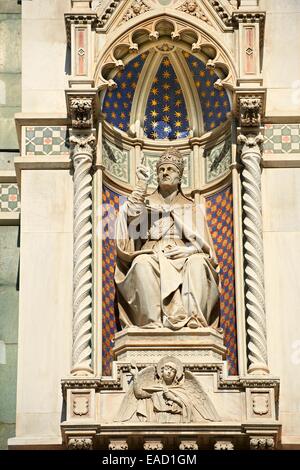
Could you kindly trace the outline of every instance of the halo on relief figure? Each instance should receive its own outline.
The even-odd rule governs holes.
[[[175,357],[167,356],[166,356],[161,359],[160,360],[157,365],[157,374],[160,380],[162,378],[163,370],[163,369],[165,365],[170,363],[174,364],[174,365],[176,369],[176,377],[177,381],[180,380],[183,375],[183,366],[180,360]]]

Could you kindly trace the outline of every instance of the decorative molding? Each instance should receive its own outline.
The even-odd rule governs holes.
[[[85,13],[75,12],[73,13],[67,13],[64,15],[65,19],[65,24],[67,36],[67,43],[70,47],[71,43],[71,26],[72,24],[79,25],[85,25],[90,24],[93,30],[96,27],[98,18],[96,13]]]
[[[68,439],[68,449],[73,450],[92,450],[93,448],[93,440],[92,438],[82,437],[73,437]]]
[[[244,248],[245,266],[246,305],[248,344],[249,373],[264,374],[269,373],[267,362],[267,352],[266,329],[265,306],[264,272],[263,251],[261,192],[261,145],[263,141],[263,136],[260,134],[256,135],[240,135],[237,142],[242,145],[241,152],[241,160],[244,166],[242,173],[243,201]]]
[[[123,0],[113,0],[108,6],[102,14],[97,23],[97,27],[100,28],[104,27],[122,1]]]
[[[70,101],[70,109],[71,113],[72,127],[78,129],[84,129],[92,127],[92,98],[88,97],[78,97],[72,98],[71,96]]]
[[[216,443],[214,445],[214,450],[225,451],[229,451],[234,450],[234,446],[232,442],[230,441],[216,441]]]
[[[232,27],[233,25],[232,16],[230,12],[225,9],[221,2],[222,1],[212,0],[208,0],[210,4],[213,8],[216,13],[226,27]]]
[[[91,134],[86,136],[80,135],[71,135],[70,142],[75,146],[72,155],[74,170],[74,253],[73,261],[74,265],[73,280],[73,286],[74,290],[73,299],[73,339],[72,362],[72,369],[71,373],[75,375],[88,375],[92,373],[91,366],[91,353],[92,325],[91,321],[92,309],[92,298],[91,294],[92,284],[92,225],[91,221],[92,209],[92,180],[91,171],[93,160],[93,148],[96,138]]]
[[[146,4],[145,4],[143,0],[133,0],[133,1],[130,7],[123,16],[122,20],[120,24],[122,24],[130,20],[131,19],[136,17],[150,10],[150,7]]]
[[[251,437],[250,440],[250,449],[253,450],[274,450],[275,446],[275,442],[273,437]]]

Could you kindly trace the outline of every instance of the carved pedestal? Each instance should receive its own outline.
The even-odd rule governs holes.
[[[196,329],[184,328],[175,332],[167,328],[155,329],[146,329],[135,327],[131,327],[118,332],[115,337],[114,350],[115,359],[120,362],[138,362],[146,364],[151,364],[157,362],[165,355],[173,355],[185,363],[199,363],[222,364],[226,355],[226,349],[223,343],[223,334],[212,328],[206,328]]]

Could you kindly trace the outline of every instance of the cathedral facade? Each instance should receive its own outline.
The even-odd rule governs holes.
[[[247,450],[295,449],[300,447],[300,345],[299,308],[300,174],[300,70],[297,49],[300,6],[297,1],[245,0],[29,0],[13,1],[0,1],[0,159],[0,327],[0,413],[1,447],[12,449],[74,449],[147,450],[176,449]],[[200,208],[204,215],[208,244],[185,228],[185,244],[199,259],[207,256],[218,287],[218,322],[202,321],[199,311],[188,312],[189,318],[168,316],[167,308],[178,305],[175,288],[163,287],[172,276],[165,254],[166,244],[153,255],[144,242],[142,270],[122,289],[128,304],[120,301],[120,283],[116,273],[134,269],[138,243],[124,245],[124,227],[120,214],[142,202],[149,213],[165,211],[153,195],[161,184],[159,168],[167,163],[180,172],[179,198]],[[129,294],[133,290],[139,318],[152,308],[149,280],[145,267],[149,254],[159,259],[153,269],[159,272],[161,299],[153,302],[169,320],[155,326],[130,319],[129,305],[134,305]],[[205,281],[185,270],[190,288],[181,283],[177,295],[194,300]],[[159,225],[161,232],[147,230],[148,242],[162,238],[162,233],[179,237],[172,224],[186,228],[186,222],[177,223],[169,204],[170,226]],[[143,168],[147,170],[147,186],[141,200],[136,199]],[[207,280],[205,312],[211,298],[212,278]]]

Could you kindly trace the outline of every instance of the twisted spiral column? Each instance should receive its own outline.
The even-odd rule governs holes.
[[[255,136],[251,135],[248,136],[240,135],[238,141],[242,144],[241,159],[244,167],[242,173],[243,199],[243,212],[244,234],[245,239],[244,246],[245,268],[247,330],[248,336],[248,356],[249,364],[248,373],[257,374],[265,374],[269,373],[267,358],[266,322],[265,309],[264,269],[263,252],[262,217],[261,186],[261,171],[260,167],[261,155],[261,145],[264,137],[260,134]]]
[[[92,326],[91,320],[92,312],[92,297],[91,293],[92,285],[92,224],[91,220],[92,212],[92,182],[91,169],[93,161],[93,145],[96,138],[92,135],[87,136],[72,136],[69,141],[75,145],[73,152],[74,180],[74,234],[73,257],[73,334],[72,367],[71,373],[74,375],[89,375],[93,373],[91,366],[92,362],[91,354]]]

